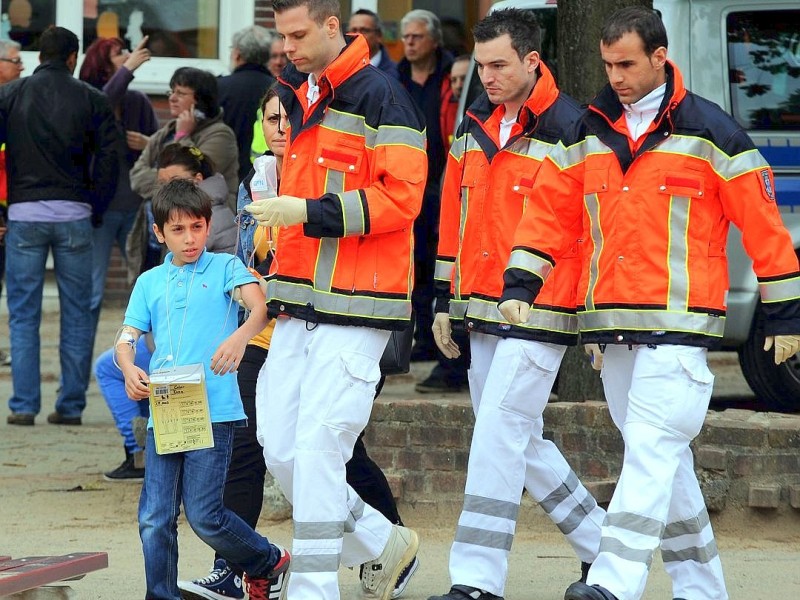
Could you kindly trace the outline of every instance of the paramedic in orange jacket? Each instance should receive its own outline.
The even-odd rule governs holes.
[[[268,315],[277,318],[270,354],[259,379],[257,394],[258,440],[263,444],[266,464],[293,505],[294,536],[288,596],[293,599],[339,599],[337,569],[364,563],[362,585],[367,596],[388,600],[400,573],[413,561],[419,543],[415,532],[394,524],[366,504],[345,482],[345,463],[350,459],[355,441],[367,423],[380,374],[379,361],[391,332],[409,324],[413,256],[412,243],[413,222],[419,211],[427,174],[424,123],[410,97],[395,80],[370,65],[368,44],[362,36],[341,36],[338,0],[274,0],[276,27],[285,41],[284,50],[290,62],[279,80],[279,95],[289,119],[279,198],[255,201],[247,207],[262,225],[283,227],[267,284]]]
[[[660,18],[651,10],[633,6],[614,13],[602,28],[600,50],[610,82],[591,103],[583,121],[582,141],[551,154],[540,171],[533,197],[540,203],[572,201],[583,208],[582,271],[578,291],[578,317],[583,341],[606,345],[602,371],[604,388],[611,415],[626,443],[622,471],[605,520],[599,554],[585,583],[572,584],[564,597],[568,600],[636,600],[642,595],[655,549],[661,544],[663,562],[673,581],[673,597],[697,600],[724,600],[728,597],[713,533],[694,470],[690,442],[702,428],[714,381],[707,365],[707,352],[722,338],[728,282],[725,252],[729,223],[738,227],[760,283],[768,350],[774,343],[776,364],[800,349],[800,274],[792,243],[776,208],[772,170],[737,123],[717,106],[685,89],[679,69],[667,59],[667,36]],[[525,316],[552,264],[560,262],[571,236],[552,234],[559,217],[554,211],[547,219],[522,219],[514,241],[519,258],[507,267],[501,312],[513,322]]]
[[[540,59],[540,29],[536,18],[528,11],[511,9],[495,11],[474,27],[475,59],[485,92],[468,108],[449,153],[443,188],[436,276],[437,305],[433,329],[434,340],[448,359],[460,352],[452,340],[450,319],[466,321],[471,351],[469,386],[476,418],[470,451],[464,503],[450,554],[451,590],[429,600],[489,600],[503,596],[508,570],[508,559],[523,491],[527,489],[567,538],[586,569],[597,555],[604,512],[580,481],[554,443],[542,437],[542,415],[567,345],[577,342],[576,291],[580,265],[577,255],[560,263],[542,291],[527,323],[511,326],[496,309],[503,287],[502,275],[510,254],[515,229],[530,200],[531,188],[544,155],[563,137],[571,135],[582,111],[572,99],[560,93],[547,66]],[[575,221],[575,239],[580,235],[580,221]]]

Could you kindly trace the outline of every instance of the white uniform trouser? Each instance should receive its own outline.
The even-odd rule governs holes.
[[[660,544],[665,567],[673,582],[673,597],[695,600],[724,600],[728,598],[717,548],[694,469],[690,443],[702,427],[710,400],[714,378],[707,366],[707,349],[675,345],[641,346],[608,345],[605,351],[602,378],[611,416],[624,437],[625,449],[622,471],[605,520],[599,554],[590,571],[587,583],[602,585],[621,600],[637,600],[643,593],[654,552]]]
[[[450,574],[452,583],[474,587],[502,596],[507,576],[509,552],[512,544],[521,497],[525,488],[564,534],[582,561],[592,562],[597,554],[604,512],[581,483],[555,445],[542,437],[543,424],[542,415],[565,350],[564,346],[472,333],[470,337],[471,363],[469,374],[470,391],[476,418],[469,458],[464,504],[450,556]]]
[[[294,534],[288,596],[294,600],[339,599],[338,565],[355,566],[378,557],[387,543],[392,524],[377,511],[364,503],[346,482],[345,464],[351,457],[355,441],[368,422],[380,373],[379,361],[389,338],[389,332],[370,328],[320,324],[315,326],[294,318],[279,318],[274,331],[268,358],[259,375],[256,394],[258,439],[264,448],[266,465],[293,506]]]

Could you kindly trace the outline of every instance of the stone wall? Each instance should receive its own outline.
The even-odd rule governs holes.
[[[720,412],[710,411],[702,431],[693,444],[698,476],[710,510],[718,512],[732,506],[763,510],[790,507],[800,513],[800,416],[727,409]],[[471,406],[464,398],[438,399],[434,401],[415,399],[376,402],[365,439],[370,455],[384,469],[397,498],[411,505],[461,504],[473,419]],[[545,412],[545,436],[558,444],[573,467],[602,504],[610,499],[621,464],[623,445],[604,402],[566,403],[551,402]]]

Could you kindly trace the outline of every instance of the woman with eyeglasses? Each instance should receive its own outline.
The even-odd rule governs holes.
[[[156,160],[163,148],[171,143],[197,147],[216,165],[217,171],[224,176],[228,189],[228,205],[231,211],[235,211],[238,182],[238,145],[233,131],[223,122],[218,97],[217,78],[209,72],[191,67],[181,67],[175,71],[170,81],[170,89],[168,93],[169,109],[172,119],[151,136],[141,155],[131,171],[131,184],[133,189],[147,199],[153,195],[156,182]]]
[[[80,79],[103,91],[109,99],[116,117],[118,128],[118,165],[117,188],[100,226],[93,229],[93,238],[91,311],[96,328],[101,308],[110,255],[115,242],[125,258],[125,243],[142,200],[141,196],[131,189],[130,172],[150,137],[158,128],[158,119],[148,97],[142,93],[128,88],[134,77],[134,71],[150,58],[146,36],[132,52],[128,52],[123,41],[119,38],[97,39],[87,49],[79,74]]]

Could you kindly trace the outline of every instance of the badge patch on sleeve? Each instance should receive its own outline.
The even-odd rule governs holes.
[[[771,171],[768,169],[764,169],[760,171],[763,184],[763,190],[765,198],[768,202],[775,202],[775,194],[773,180]]]

